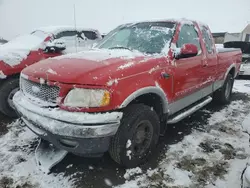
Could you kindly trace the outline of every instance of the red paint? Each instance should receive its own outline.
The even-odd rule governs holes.
[[[159,85],[165,93],[169,103],[173,102],[197,91],[216,81],[224,79],[228,69],[232,64],[236,64],[236,73],[238,73],[241,62],[241,51],[235,51],[217,54],[214,43],[213,44],[213,54],[208,54],[199,26],[196,22],[192,22],[196,26],[201,47],[201,53],[193,57],[177,59],[174,56],[174,52],[170,49],[167,56],[163,57],[152,57],[144,56],[131,59],[115,58],[108,59],[103,62],[84,59],[72,59],[74,58],[56,60],[50,59],[45,60],[40,63],[35,64],[23,70],[24,74],[29,76],[29,79],[39,82],[38,78],[42,78],[51,82],[60,87],[60,98],[61,96],[60,108],[70,111],[95,112],[109,111],[117,109],[127,97],[139,89],[146,87]],[[70,108],[63,105],[63,101],[69,91],[74,87],[87,88],[103,88],[111,91],[111,102],[109,106],[98,108]],[[185,44],[180,51],[184,54],[197,53],[197,47],[191,44]],[[178,23],[172,42],[172,46],[176,45],[182,23]],[[129,62],[134,62],[133,66],[122,69],[117,68]],[[57,74],[45,73],[49,68],[58,73]],[[110,80],[117,79],[118,83],[114,83],[111,85],[107,84]],[[169,79],[163,78],[163,72],[170,75]]]
[[[14,66],[11,66],[2,61],[0,61],[0,68],[7,77],[11,77],[13,75],[19,74],[22,70],[28,66],[29,66],[42,60],[48,58],[58,56],[63,54],[57,53],[46,53],[41,49],[39,49],[35,51],[30,51],[26,59],[24,59],[18,64]],[[45,42],[49,41],[51,38],[51,36],[49,36],[43,41]]]

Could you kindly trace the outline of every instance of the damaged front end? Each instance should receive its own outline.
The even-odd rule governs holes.
[[[48,172],[50,169],[64,158],[68,152],[83,156],[100,156],[108,150],[110,141],[113,135],[115,135],[119,127],[122,116],[122,112],[89,113],[83,112],[71,112],[61,109],[57,106],[47,106],[41,103],[41,99],[36,101],[33,96],[29,98],[30,95],[24,94],[22,89],[14,95],[13,101],[17,112],[20,118],[28,128],[41,138],[41,140],[36,150],[36,156],[37,162],[43,171]],[[34,89],[29,92],[37,92]],[[43,88],[39,86],[41,90]]]

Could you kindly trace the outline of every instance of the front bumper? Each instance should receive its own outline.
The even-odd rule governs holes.
[[[122,116],[122,112],[100,113],[92,114],[88,113],[76,112],[70,112],[62,110],[58,108],[45,108],[34,103],[24,96],[21,92],[17,92],[14,96],[13,101],[17,112],[25,124],[36,134],[43,139],[47,140],[60,149],[64,149],[70,152],[79,154],[102,153],[108,150],[110,138],[115,135],[119,127]]]
[[[250,64],[242,64],[240,68],[239,76],[240,75],[250,75]]]

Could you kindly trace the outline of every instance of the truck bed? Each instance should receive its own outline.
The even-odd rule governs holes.
[[[216,48],[218,53],[222,53],[229,52],[239,51],[240,53],[241,49],[239,48],[223,48],[220,47]]]

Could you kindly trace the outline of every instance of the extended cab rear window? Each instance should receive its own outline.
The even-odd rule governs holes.
[[[202,26],[201,28],[202,30],[202,34],[203,40],[205,44],[207,51],[209,54],[213,53],[213,40],[211,35],[209,31],[206,27]]]

